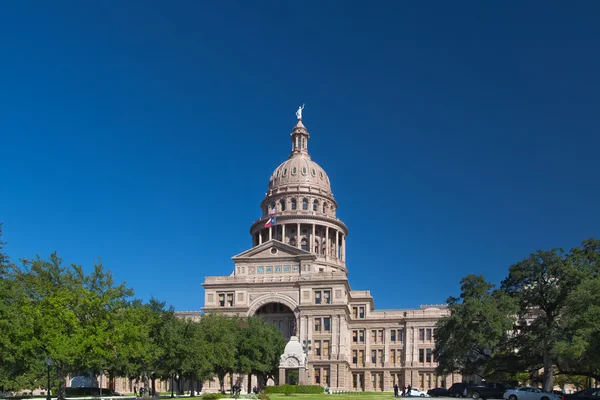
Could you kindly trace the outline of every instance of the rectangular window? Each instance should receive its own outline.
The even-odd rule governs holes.
[[[321,341],[318,341],[318,340],[314,342],[313,353],[316,356],[321,356]]]
[[[358,361],[358,352],[357,350],[353,350],[352,357],[353,357],[352,360],[353,364],[356,365]]]
[[[425,339],[425,330],[424,328],[420,328],[419,331],[419,339],[420,341],[424,341]]]
[[[329,355],[329,347],[330,341],[328,340],[324,340],[323,343],[322,355],[326,357],[330,356]]]
[[[426,362],[429,363],[432,361],[432,350],[431,348],[427,348],[426,351]]]
[[[359,318],[363,319],[364,317],[365,319],[365,308],[366,307],[363,306],[359,307]]]
[[[424,361],[425,352],[424,349],[419,349],[419,362],[421,363],[425,362]]]
[[[403,329],[399,329],[398,332],[398,342],[403,342]]]
[[[371,350],[371,362],[374,364],[376,364],[377,360],[377,351],[375,350]]]
[[[371,330],[370,343],[377,343],[376,331],[375,330]]]
[[[358,343],[358,332],[357,330],[353,330],[352,333],[352,337],[353,343]]]
[[[219,293],[219,305],[220,307],[224,307],[225,305],[225,294],[221,293],[220,295]]]
[[[324,304],[331,304],[331,291],[329,290],[324,290],[323,293],[323,300]]]
[[[397,350],[394,349],[390,350],[390,360],[391,364],[395,364],[396,358],[396,351]]]
[[[356,319],[358,318],[358,307],[355,306],[352,308],[353,312],[353,318]]]
[[[365,343],[365,332],[364,330],[360,330],[359,333],[359,342],[361,343]]]
[[[390,341],[393,343],[397,342],[396,341],[396,335],[397,331],[396,329],[392,329],[390,333]]]
[[[316,332],[320,332],[321,330],[321,318],[315,318],[314,323],[314,331]]]
[[[437,355],[434,351],[433,354],[433,362],[438,362]]]
[[[380,349],[379,351],[378,349],[378,358],[379,362],[383,365],[384,361],[383,352],[384,351]]]
[[[397,349],[396,356],[397,358],[396,363],[397,365],[401,365],[402,363],[402,351],[401,349]]]
[[[364,350],[359,350],[359,353],[358,364],[362,366],[363,364],[364,366],[365,358]]]
[[[227,306],[229,307],[233,307],[234,302],[233,304],[234,298],[233,293],[228,293],[227,296]]]
[[[330,369],[328,368],[323,368],[323,380],[325,385],[328,386],[330,385],[329,377],[330,375]]]
[[[378,330],[378,342],[380,343],[384,343],[384,330]]]
[[[433,329],[429,328],[427,329],[426,330],[426,340],[431,341],[432,339],[432,330]]]
[[[331,318],[329,317],[325,317],[324,319],[323,317],[324,331],[326,332],[330,332],[331,330]]]
[[[315,384],[320,385],[321,381],[320,373],[320,369],[319,367],[315,367],[314,370],[314,380]]]
[[[321,291],[315,291],[315,304],[321,304]]]

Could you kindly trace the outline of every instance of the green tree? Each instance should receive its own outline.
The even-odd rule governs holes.
[[[519,350],[525,354],[538,355],[544,370],[543,385],[544,390],[551,391],[553,387],[554,368],[556,359],[555,348],[556,341],[561,329],[560,324],[561,315],[569,295],[580,283],[586,273],[561,249],[554,249],[549,251],[538,250],[527,258],[511,266],[507,277],[502,283],[502,288],[519,303],[519,320],[518,329],[520,338],[523,339]]]
[[[598,356],[600,352],[600,274],[592,278],[584,281],[569,295],[561,321],[562,328],[555,343],[555,349],[557,356],[556,363],[565,374],[587,376],[600,381],[600,360]]]
[[[44,361],[48,356],[53,362],[52,367],[58,380],[59,390],[58,395],[61,400],[65,398],[65,381],[67,376],[91,369],[97,370],[105,364],[107,346],[110,340],[107,321],[110,314],[123,307],[125,299],[133,293],[123,285],[115,285],[109,272],[103,270],[102,264],[96,264],[91,275],[86,275],[81,266],[75,265],[64,267],[60,258],[54,252],[47,261],[38,257],[32,260],[23,260],[23,267],[15,270],[15,278],[26,294],[26,298],[19,306],[19,313],[25,316],[24,326],[33,333],[19,344],[21,353],[29,362],[29,371],[41,370],[44,366]]]
[[[493,290],[494,285],[486,281],[482,276],[469,275],[461,280],[461,293],[459,297],[451,297],[447,300],[450,312],[449,316],[441,318],[438,322],[435,334],[436,346],[434,350],[439,362],[438,374],[448,374],[454,372],[459,372],[464,375],[482,374],[493,355],[507,341],[507,333],[512,329],[514,321],[512,317],[517,311],[515,302],[501,291]]]
[[[238,372],[248,374],[248,393],[252,391],[251,382],[251,375],[263,376],[263,381],[266,381],[266,376],[273,373],[279,366],[279,359],[285,348],[285,340],[280,330],[259,316],[253,316],[246,319],[244,324],[239,325],[239,334],[237,354],[238,366]]]
[[[224,379],[227,374],[233,374],[238,366],[236,359],[236,352],[238,335],[237,332],[236,319],[212,313],[204,315],[200,322],[201,329],[205,338],[211,345],[209,348],[210,359],[212,362],[213,371],[219,379],[220,387],[221,391],[224,391]]]

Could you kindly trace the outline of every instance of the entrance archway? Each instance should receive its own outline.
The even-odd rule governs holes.
[[[261,306],[256,310],[255,315],[259,315],[265,319],[268,322],[280,329],[286,341],[287,341],[296,333],[296,317],[294,313],[287,305],[276,302],[269,302]]]

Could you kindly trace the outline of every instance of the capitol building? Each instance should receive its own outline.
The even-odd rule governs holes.
[[[446,305],[422,306],[418,308],[384,310],[377,309],[369,290],[352,290],[348,280],[349,271],[346,261],[348,227],[337,216],[338,202],[334,197],[328,175],[309,155],[308,147],[310,135],[302,120],[302,108],[297,111],[298,120],[291,134],[292,149],[288,159],[276,168],[270,177],[266,194],[260,205],[262,215],[250,226],[251,248],[233,257],[234,269],[230,275],[206,277],[203,285],[205,292],[203,312],[247,316],[260,315],[280,329],[288,342],[279,367],[279,384],[288,383],[291,371],[298,371],[299,384],[329,386],[331,390],[392,391],[394,384],[408,385],[425,390],[435,387],[447,387],[462,380],[459,375],[437,376],[435,369],[437,364],[434,354],[434,330],[437,320],[448,313]],[[206,381],[205,388],[215,388],[219,383]]]

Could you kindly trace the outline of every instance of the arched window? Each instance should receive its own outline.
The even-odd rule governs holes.
[[[318,202],[319,201],[315,200],[313,202],[313,211],[317,211],[318,209]]]
[[[319,254],[319,244],[317,240],[315,243],[314,249],[314,253],[316,254]]]
[[[325,255],[326,251],[326,239],[323,239],[322,245],[321,248],[321,254],[324,255]]]
[[[301,241],[301,248],[306,251],[308,251],[308,243],[306,238],[303,238]]]
[[[291,202],[291,210],[296,210],[297,208],[296,199],[292,199]]]
[[[308,210],[308,201],[307,199],[303,199],[302,202],[302,209],[304,210]]]
[[[326,204],[324,201],[323,206],[323,213],[326,213]]]
[[[280,200],[280,211],[285,211],[286,209],[286,203],[285,199],[281,199],[283,200]]]

